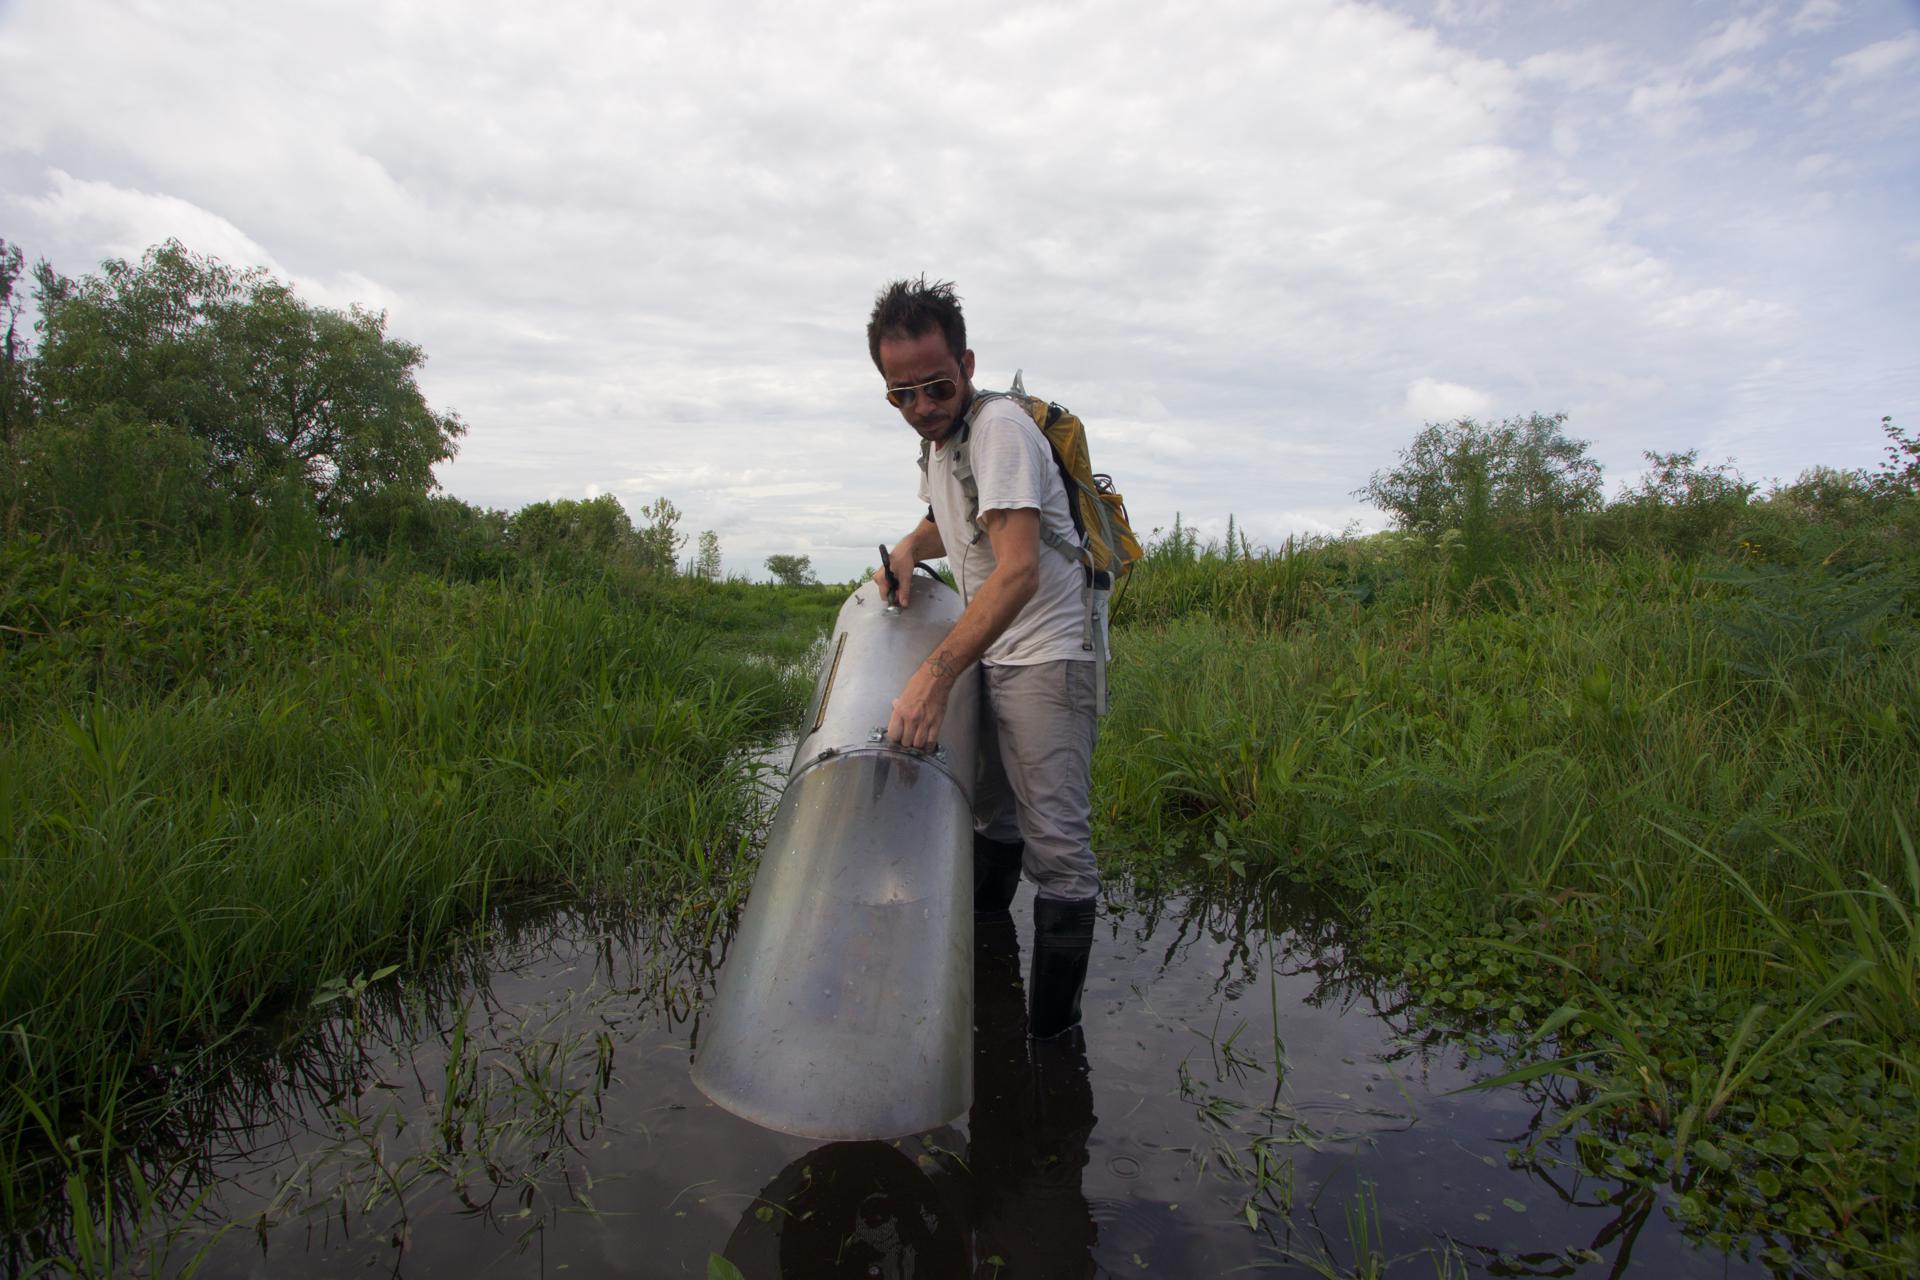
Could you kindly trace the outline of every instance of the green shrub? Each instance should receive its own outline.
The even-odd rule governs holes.
[[[1697,450],[1669,453],[1645,452],[1649,468],[1637,486],[1624,489],[1593,526],[1602,543],[1616,547],[1635,545],[1658,547],[1670,553],[1685,555],[1708,549],[1727,550],[1729,537],[1742,522],[1755,489],[1731,464],[1700,466]]]
[[[1565,435],[1566,414],[1535,414],[1485,426],[1470,418],[1426,425],[1392,468],[1375,473],[1366,486],[1356,492],[1389,514],[1398,528],[1432,536],[1479,521],[1496,523],[1505,530],[1531,531],[1549,527],[1554,519],[1596,509],[1601,503],[1601,469],[1588,455],[1588,443]]]
[[[188,542],[233,518],[233,501],[209,484],[209,448],[182,428],[147,421],[125,405],[106,405],[83,411],[42,417],[23,434],[7,485],[12,525],[16,530],[58,535],[83,541],[124,539],[140,545]]]
[[[372,555],[402,556],[411,564],[455,580],[478,581],[511,576],[524,570],[529,561],[515,554],[509,543],[510,516],[504,511],[480,508],[447,495],[384,491],[355,502],[345,513],[341,541],[348,546]]]

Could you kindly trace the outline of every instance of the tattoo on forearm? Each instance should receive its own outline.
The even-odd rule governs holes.
[[[960,665],[949,652],[943,649],[935,653],[928,661],[929,671],[938,678],[949,678],[958,674]]]

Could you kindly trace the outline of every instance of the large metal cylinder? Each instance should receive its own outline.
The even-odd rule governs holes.
[[[978,714],[977,667],[965,672],[952,690],[936,753],[909,751],[885,740],[892,700],[961,614],[959,595],[935,579],[913,575],[909,609],[890,612],[871,582],[854,591],[840,612],[750,897],[724,963],[716,996],[700,1021],[692,1080],[714,1102],[764,1127],[820,1139],[888,1138],[923,1132],[959,1118],[970,1106],[972,1017],[971,800]]]

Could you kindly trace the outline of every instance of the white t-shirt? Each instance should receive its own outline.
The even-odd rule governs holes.
[[[1064,487],[1051,448],[1040,431],[1016,402],[1000,398],[987,403],[969,428],[967,447],[981,510],[1036,508],[1043,522],[1071,544],[1077,541]],[[1093,661],[1095,654],[1084,646],[1083,569],[1042,540],[1038,548],[1038,585],[1032,598],[981,658],[984,665],[1024,665],[1064,659]],[[954,455],[950,441],[931,450],[919,495],[931,508],[964,602],[969,603],[997,565],[991,542],[980,526],[968,520],[969,501],[951,463]],[[1095,627],[1104,627],[1104,607],[1098,605]]]

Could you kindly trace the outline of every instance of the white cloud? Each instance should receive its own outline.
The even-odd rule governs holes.
[[[47,188],[42,195],[14,195],[11,201],[59,236],[82,239],[99,246],[104,255],[138,260],[147,248],[168,239],[177,239],[195,252],[212,256],[238,267],[259,266],[284,274],[269,252],[226,218],[175,196],[120,187],[110,182],[79,179],[56,167],[45,172]]]
[[[1551,50],[1525,58],[1517,65],[1521,75],[1529,80],[1550,82],[1575,90],[1589,90],[1608,86],[1616,82],[1623,70],[1621,54],[1612,46],[1591,46],[1579,49]]]
[[[1668,293],[1652,306],[1649,318],[1659,326],[1693,332],[1712,331],[1732,336],[1756,336],[1780,327],[1793,318],[1792,309],[1782,304],[1746,297],[1723,288],[1706,288],[1683,293]]]
[[[1667,79],[1639,85],[1630,94],[1627,105],[1629,111],[1645,120],[1659,136],[1672,137],[1694,126],[1699,119],[1698,104],[1705,100],[1751,85],[1755,79],[1753,73],[1745,67],[1726,67],[1707,80],[1684,78]]]
[[[1452,25],[1486,26],[1495,23],[1503,17],[1506,6],[1503,0],[1433,0],[1433,17],[1436,22]]]
[[[1620,374],[1610,374],[1604,380],[1611,392],[1622,400],[1633,401],[1646,401],[1661,395],[1668,390],[1668,382],[1665,378],[1657,376],[1638,377]]]
[[[1424,377],[1414,381],[1407,389],[1404,405],[1407,416],[1422,422],[1447,421],[1484,414],[1493,407],[1493,398],[1485,392],[1460,384]]]
[[[1768,24],[1770,12],[1757,15],[1744,15],[1728,20],[1695,45],[1689,60],[1693,66],[1704,67],[1763,47],[1769,39]]]
[[[1362,532],[1377,532],[1387,524],[1380,512],[1369,506],[1350,503],[1340,506],[1313,508],[1278,508],[1252,511],[1244,523],[1248,538],[1256,548],[1278,549],[1284,546],[1290,536],[1305,535],[1310,538],[1334,537],[1356,528]]]
[[[1793,170],[1796,177],[1806,181],[1810,181],[1831,175],[1842,168],[1842,162],[1835,156],[1829,153],[1821,152],[1805,156],[1796,163]]]
[[[1844,85],[1878,78],[1920,56],[1920,31],[1907,31],[1899,36],[1876,42],[1834,59],[1833,64],[1837,81]]]
[[[106,181],[80,179],[56,167],[45,172],[46,189],[40,195],[13,195],[11,202],[56,237],[81,239],[97,247],[95,257],[117,257],[136,262],[146,250],[171,238],[190,250],[238,268],[260,268],[290,283],[309,303],[343,310],[355,305],[374,311],[390,310],[397,300],[393,292],[356,270],[339,271],[325,277],[288,272],[265,247],[227,219],[177,196],[122,187]]]
[[[1842,6],[1839,0],[1807,0],[1790,21],[1790,29],[1796,33],[1810,33],[1828,30],[1838,23],[1842,15]]]

